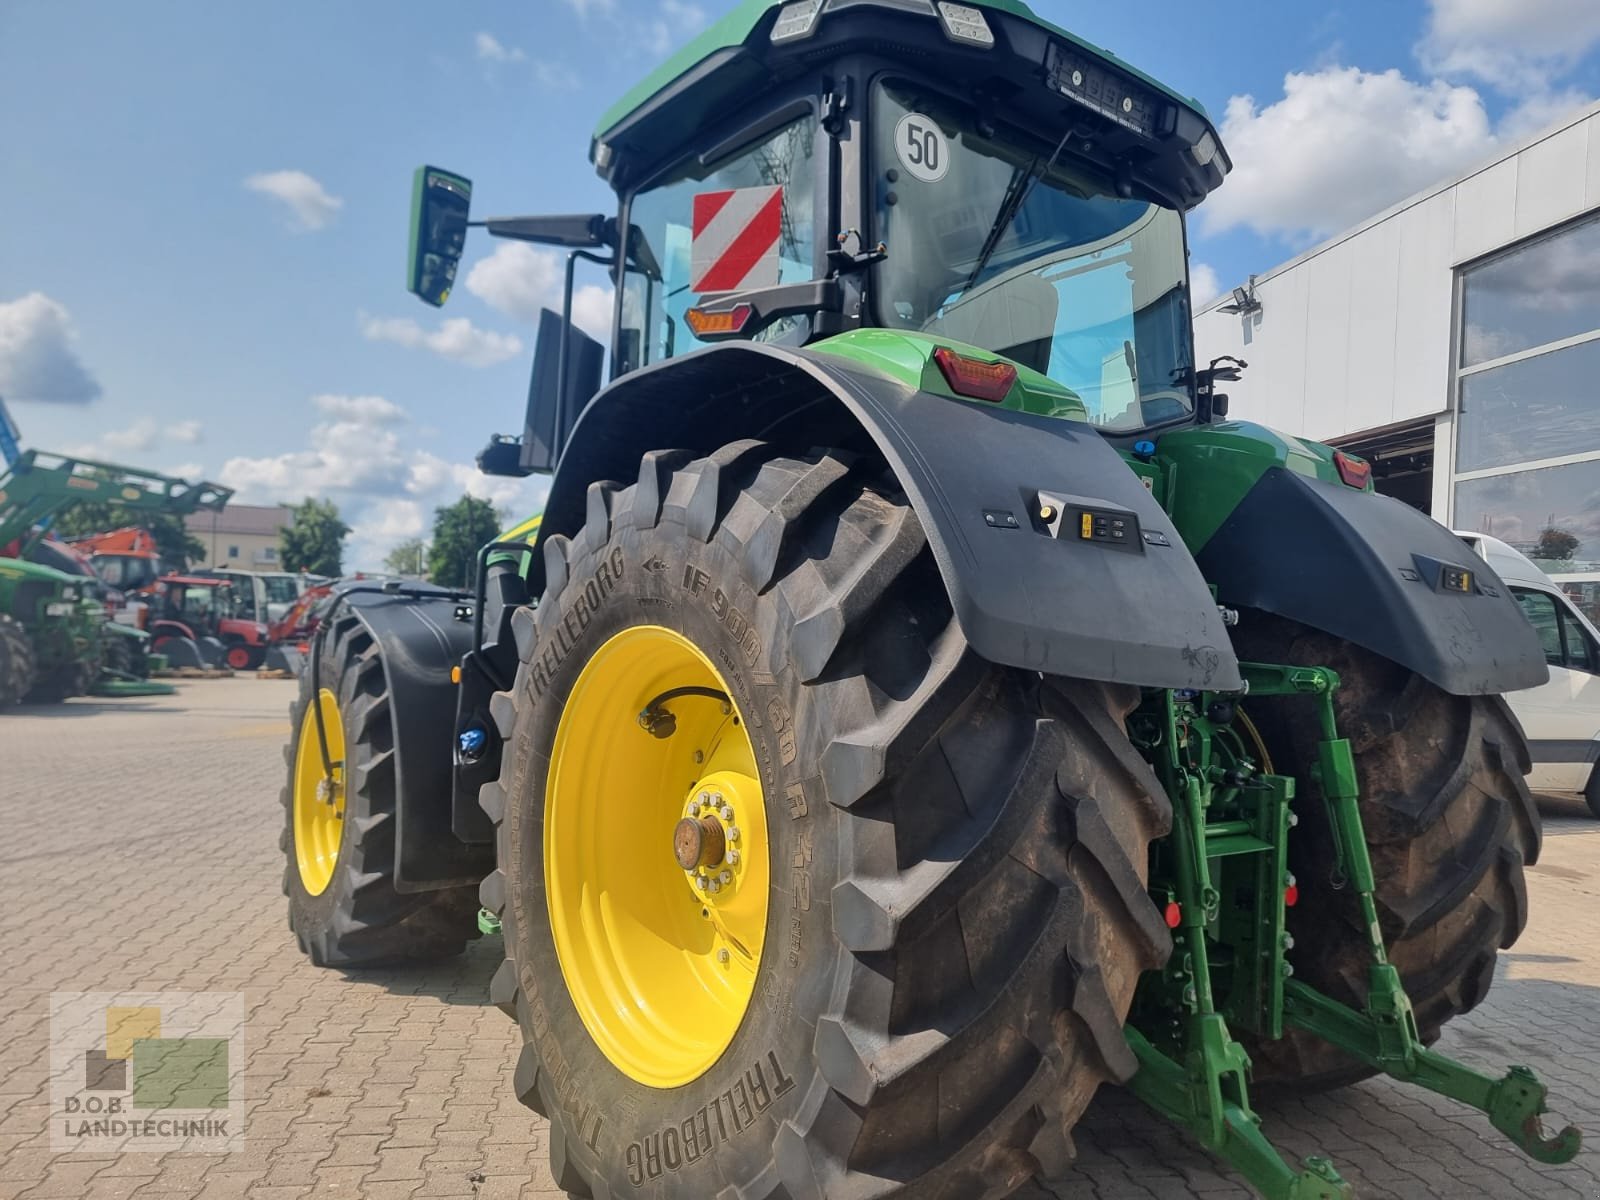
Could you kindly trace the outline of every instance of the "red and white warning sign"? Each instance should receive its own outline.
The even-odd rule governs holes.
[[[779,245],[782,217],[783,188],[777,185],[702,193],[694,196],[691,253],[691,289],[701,295],[772,286],[779,284]]]

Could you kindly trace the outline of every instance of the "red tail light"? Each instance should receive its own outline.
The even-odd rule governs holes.
[[[1334,464],[1343,482],[1352,488],[1365,489],[1369,484],[1371,477],[1371,467],[1370,463],[1346,454],[1342,451],[1335,449],[1333,457]]]
[[[1164,920],[1167,927],[1175,929],[1180,925],[1182,920],[1181,906],[1175,901],[1171,901],[1165,906],[1164,915]]]
[[[1004,401],[1017,377],[1016,367],[1006,362],[988,362],[960,354],[948,347],[934,348],[933,357],[951,390],[961,396],[991,402]]]

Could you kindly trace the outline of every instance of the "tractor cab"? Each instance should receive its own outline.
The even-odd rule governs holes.
[[[961,398],[1081,421],[1123,441],[1211,417],[1210,372],[1194,363],[1184,213],[1222,182],[1230,163],[1202,107],[1032,13],[1016,0],[979,7],[931,3],[746,2],[665,64],[600,119],[590,157],[619,196],[618,214],[467,221],[471,183],[455,173],[422,167],[414,187],[413,292],[442,303],[469,227],[568,250],[568,313],[574,267],[585,259],[606,266],[619,293],[608,363],[613,379],[721,341],[740,339],[800,347],[856,330],[883,329],[909,336],[850,348],[935,361],[949,391]],[[479,465],[514,474],[551,469],[583,405],[601,386],[601,348],[554,313],[540,336],[524,436],[494,439]]]

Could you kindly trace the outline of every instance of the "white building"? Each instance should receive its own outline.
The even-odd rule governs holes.
[[[1427,190],[1263,275],[1196,314],[1197,357],[1202,365],[1219,355],[1232,354],[1250,363],[1241,381],[1227,385],[1231,416],[1338,445],[1372,460],[1378,489],[1408,501],[1452,527],[1491,533],[1538,560],[1593,617],[1600,613],[1600,104],[1459,177]]]

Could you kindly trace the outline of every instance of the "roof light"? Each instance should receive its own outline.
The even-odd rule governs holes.
[[[739,333],[753,314],[753,306],[747,303],[739,303],[724,311],[711,313],[703,308],[691,307],[685,311],[685,320],[694,336],[702,340],[723,336],[731,336]]]
[[[955,41],[966,42],[987,48],[994,47],[995,39],[981,10],[972,6],[940,0],[937,6],[941,24],[947,37]]]
[[[1205,167],[1213,160],[1216,155],[1218,147],[1216,140],[1211,131],[1207,130],[1195,144],[1190,148],[1189,153],[1199,167]]]
[[[948,347],[941,346],[934,349],[932,356],[951,390],[960,396],[992,402],[1002,402],[1008,395],[1017,377],[1016,366],[1006,362],[990,362],[960,354]]]
[[[1371,465],[1364,460],[1347,454],[1340,450],[1335,450],[1333,457],[1334,464],[1343,483],[1350,487],[1365,490],[1371,478]]]
[[[799,40],[812,36],[825,0],[794,0],[781,8],[769,37],[771,43],[780,44]]]

